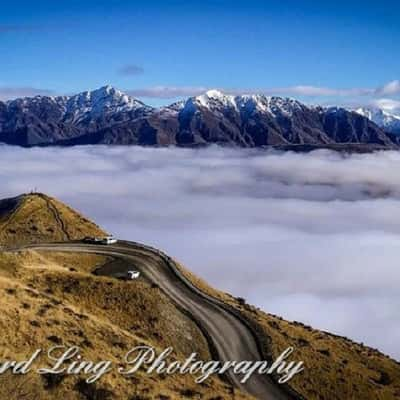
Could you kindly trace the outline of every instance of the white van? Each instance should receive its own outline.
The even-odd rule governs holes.
[[[101,244],[104,244],[109,245],[117,243],[117,239],[112,236],[107,236],[101,239]]]

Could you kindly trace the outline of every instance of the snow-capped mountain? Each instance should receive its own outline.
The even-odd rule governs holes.
[[[375,123],[379,126],[383,128],[388,132],[398,134],[400,134],[400,114],[398,115],[379,108],[370,108],[362,107],[364,108],[359,108],[354,111],[359,114],[369,119]]]
[[[374,124],[366,118],[358,116],[342,108],[335,108],[325,109],[321,107],[308,106],[294,99],[260,95],[243,95],[237,96],[227,95],[215,90],[211,90],[202,95],[190,98],[174,107],[176,118],[179,124],[176,134],[173,138],[180,144],[195,144],[218,143],[248,147],[255,147],[273,145],[326,145],[338,143],[372,143],[385,146],[391,146],[391,140]]]
[[[275,116],[283,114],[290,116],[295,110],[300,110],[305,106],[296,100],[287,98],[276,97],[272,97],[261,95],[241,95],[239,96],[227,95],[217,90],[210,90],[203,94],[190,98],[183,105],[183,109],[187,110],[197,106],[206,108],[212,111],[219,111],[228,109],[232,109],[238,112],[258,111],[264,113],[269,113]]]
[[[87,91],[71,96],[59,96],[55,97],[39,96],[31,98],[23,98],[9,101],[5,104],[12,109],[19,108],[26,112],[33,112],[47,106],[52,106],[58,109],[64,120],[71,120],[76,122],[81,121],[87,118],[96,118],[107,114],[131,111],[140,108],[148,107],[141,102],[108,85],[93,91]]]
[[[379,146],[389,148],[397,146],[397,141],[365,116],[339,108],[311,107],[293,99],[260,95],[245,95],[237,96],[227,95],[217,90],[211,90],[201,95],[189,98],[161,108],[152,108],[110,86],[106,86],[97,90],[85,92],[72,96],[47,97],[43,96],[13,100],[4,103],[0,102],[0,142],[25,146],[42,145],[108,144],[177,145],[194,146],[212,143],[244,147],[308,145],[315,146],[347,145],[358,144]]]
[[[97,132],[107,126],[132,119],[151,111],[152,108],[110,86],[105,86],[93,91],[88,91],[70,96],[37,96],[30,98],[21,98],[8,101],[4,103],[0,102],[0,140],[7,143],[29,145],[54,143],[59,141]]]
[[[110,86],[105,86],[97,90],[84,92],[67,98],[65,111],[67,115],[72,115],[80,119],[89,116],[95,118],[104,114],[105,113],[115,113],[126,112],[141,108],[147,107],[143,103],[136,99],[127,95],[120,91]]]

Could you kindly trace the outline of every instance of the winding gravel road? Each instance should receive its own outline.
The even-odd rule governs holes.
[[[180,307],[192,316],[196,322],[207,335],[210,344],[217,353],[220,361],[257,361],[263,359],[258,349],[256,336],[248,325],[240,318],[221,305],[220,301],[202,292],[180,273],[173,260],[156,249],[133,242],[122,241],[112,245],[101,245],[76,242],[30,245],[23,248],[51,251],[93,253],[115,257],[127,261],[126,266],[108,267],[99,273],[110,276],[117,276],[130,270],[134,264],[134,269],[139,270],[144,277],[156,284]],[[274,383],[270,376],[254,374],[245,384],[240,382],[240,376],[229,372],[227,378],[239,389],[263,400],[297,400],[302,398],[298,395],[289,391],[287,387]]]

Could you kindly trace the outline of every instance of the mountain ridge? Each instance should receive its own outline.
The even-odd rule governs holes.
[[[164,107],[154,108],[110,86],[105,86],[94,91],[88,91],[72,96],[60,96],[56,97],[40,96],[0,102],[0,142],[28,147],[33,146],[60,145],[67,146],[83,144],[105,144],[163,146],[171,145],[186,146],[194,146],[214,144],[243,147],[307,145],[326,147],[339,144],[345,146],[352,144],[358,144],[368,147],[381,146],[385,148],[398,148],[398,140],[392,135],[386,132],[363,114],[336,107],[309,106],[294,99],[273,96],[255,95],[246,95],[236,96],[224,94],[216,89]]]

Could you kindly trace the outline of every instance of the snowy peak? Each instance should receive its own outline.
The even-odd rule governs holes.
[[[108,85],[92,91],[87,91],[70,96],[58,96],[54,97],[42,96],[37,96],[30,98],[22,98],[9,101],[4,104],[10,109],[18,109],[27,114],[31,113],[36,116],[51,115],[63,121],[78,123],[83,122],[88,122],[123,112],[128,112],[141,109],[146,110],[152,109],[138,100],[120,91],[109,85]]]
[[[238,95],[236,96],[222,93],[221,91],[213,89],[208,91],[201,95],[189,98],[183,105],[183,109],[187,111],[192,111],[199,108],[205,108],[211,111],[224,112],[222,111],[232,109],[238,112],[258,112],[272,114],[273,116],[282,115],[291,116],[296,111],[306,109],[306,106],[296,100],[288,98],[275,97],[253,94]]]
[[[222,92],[216,89],[210,89],[212,90],[208,90],[205,94],[206,97],[211,98],[223,100],[224,99],[229,96],[223,94]]]
[[[66,103],[66,112],[69,114],[77,114],[81,115],[90,114],[91,117],[97,117],[104,113],[114,113],[123,112],[145,107],[145,105],[138,100],[131,97],[116,89],[108,85],[93,91],[88,91],[69,97]]]
[[[380,108],[373,108],[364,107],[353,110],[357,113],[369,119],[375,123],[389,132],[393,133],[400,134],[400,116]]]
[[[236,105],[234,101],[234,96],[227,95],[218,90],[214,89],[208,91],[201,95],[194,97],[188,99],[188,106],[196,105],[213,110],[223,107],[232,107],[236,108]]]

